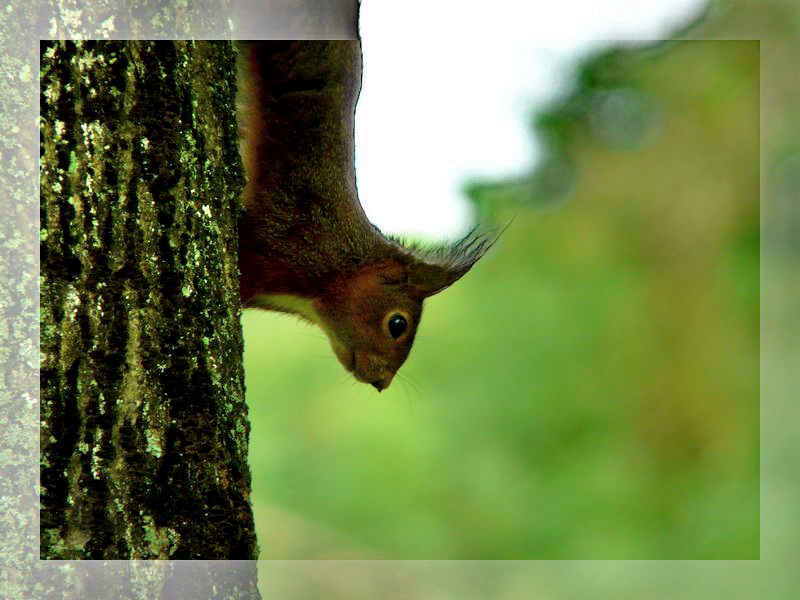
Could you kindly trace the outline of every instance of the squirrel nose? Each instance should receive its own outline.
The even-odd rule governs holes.
[[[370,383],[379,392],[385,389],[389,386],[391,382],[393,377],[393,373],[387,372],[380,378]]]

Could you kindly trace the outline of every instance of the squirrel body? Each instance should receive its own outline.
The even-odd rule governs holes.
[[[243,306],[293,313],[323,329],[339,362],[360,381],[371,384],[379,391],[387,387],[411,349],[425,298],[442,290],[466,273],[491,245],[487,237],[472,232],[457,243],[426,250],[405,246],[380,232],[366,217],[356,194],[354,159],[354,114],[361,83],[361,58],[360,41],[265,41],[240,43],[240,99],[243,136],[242,151],[247,178],[244,196],[244,210],[239,220],[240,256],[240,290]]]

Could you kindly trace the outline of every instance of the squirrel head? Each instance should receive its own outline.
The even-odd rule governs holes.
[[[487,236],[476,234],[474,230],[454,245],[424,250],[414,247],[404,247],[391,241],[389,258],[362,267],[354,272],[334,278],[321,295],[313,301],[319,324],[325,332],[340,363],[360,381],[370,384],[379,391],[387,388],[410,352],[420,320],[424,299],[448,287],[467,272],[492,244]]]

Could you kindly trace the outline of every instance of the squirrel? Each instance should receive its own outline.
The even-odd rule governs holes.
[[[380,391],[387,388],[409,354],[420,320],[424,299],[448,287],[464,275],[494,243],[492,236],[473,230],[457,243],[426,249],[386,236],[369,221],[358,199],[354,163],[354,115],[361,84],[362,58],[360,41],[264,41],[239,43],[239,98],[242,139],[241,146],[246,178],[239,232],[240,293],[243,306],[294,314],[322,328],[340,364],[358,380]]]

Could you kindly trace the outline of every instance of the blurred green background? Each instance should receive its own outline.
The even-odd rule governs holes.
[[[570,91],[532,119],[532,131],[545,143],[546,157],[533,172],[507,181],[466,181],[465,190],[482,221],[512,224],[492,251],[458,284],[428,301],[417,342],[399,378],[382,394],[354,381],[337,363],[322,333],[289,317],[254,311],[244,313],[246,387],[252,427],[250,446],[254,506],[262,558],[515,559],[755,559],[759,551],[759,42],[710,40],[610,48],[577,66]]]

